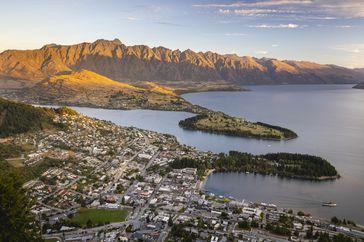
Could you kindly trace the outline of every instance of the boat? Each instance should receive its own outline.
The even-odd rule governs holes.
[[[330,202],[324,202],[323,201],[322,206],[331,207],[335,207],[338,205],[336,203]]]

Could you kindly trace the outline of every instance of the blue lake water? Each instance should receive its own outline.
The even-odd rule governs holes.
[[[205,151],[224,152],[235,150],[250,152],[255,154],[280,151],[307,153],[321,156],[331,161],[342,176],[340,180],[329,182],[316,182],[282,179],[274,177],[233,173],[219,174],[212,174],[206,182],[205,189],[217,194],[232,196],[236,198],[259,202],[271,202],[281,206],[309,212],[316,216],[329,218],[333,216],[350,218],[364,225],[364,90],[351,89],[352,85],[288,85],[284,86],[248,86],[253,91],[247,92],[213,92],[185,94],[184,98],[193,103],[215,110],[222,111],[230,115],[244,117],[252,121],[261,121],[289,128],[298,133],[299,137],[295,140],[285,141],[270,141],[226,136],[193,131],[187,131],[178,127],[178,122],[182,119],[192,116],[192,114],[181,112],[170,112],[143,110],[126,111],[83,108],[74,109],[89,116],[112,121],[117,124],[142,128],[175,135],[179,141]],[[335,208],[328,208],[320,206],[323,201],[333,201],[339,205]]]

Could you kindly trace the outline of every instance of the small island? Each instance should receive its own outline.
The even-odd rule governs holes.
[[[263,155],[256,155],[235,151],[230,151],[229,154],[220,153],[217,159],[208,161],[185,158],[175,160],[171,163],[171,167],[175,169],[188,168],[197,168],[199,177],[200,179],[204,179],[211,171],[216,172],[237,172],[252,173],[264,175],[274,175],[287,178],[322,181],[327,180],[334,180],[340,178],[340,176],[335,167],[330,164],[330,162],[320,157],[305,154],[289,153],[271,153]]]
[[[192,130],[196,130],[213,133],[229,135],[229,136],[250,137],[263,139],[282,140],[286,140],[293,139],[297,137],[296,133],[288,129],[263,123],[261,122],[253,123],[241,118],[232,117],[223,113],[219,112],[210,112],[208,113],[200,114],[190,118],[188,118],[179,122],[179,126],[185,129]]]

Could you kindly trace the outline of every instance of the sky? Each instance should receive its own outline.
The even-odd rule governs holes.
[[[152,47],[161,46],[173,49],[201,51],[213,51],[222,54],[236,53],[241,56],[249,56],[296,60],[304,60],[327,64],[334,64],[353,68],[364,67],[364,0],[243,0],[239,1],[215,0],[101,0],[0,0],[0,52],[9,49],[37,49],[48,43],[65,44],[74,44],[82,42],[92,42],[98,39],[119,39],[126,45],[144,44]]]

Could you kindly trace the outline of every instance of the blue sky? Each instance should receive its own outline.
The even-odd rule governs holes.
[[[283,59],[306,60],[341,65],[349,67],[364,67],[364,0],[244,0],[238,1],[216,0],[201,0],[197,1],[187,0],[132,0],[128,1],[120,0],[22,0],[0,0],[0,51],[8,49],[28,49],[39,48],[47,43],[68,44],[83,42],[91,42],[99,38],[110,39],[118,38],[127,45],[144,44],[151,46],[164,46],[173,49],[203,51],[209,50],[221,53],[235,53],[241,56],[245,55]]]

